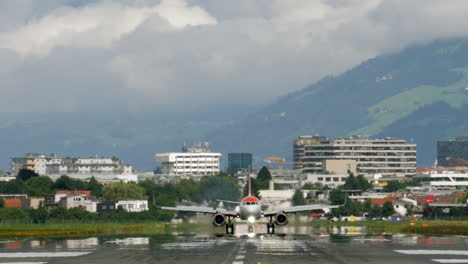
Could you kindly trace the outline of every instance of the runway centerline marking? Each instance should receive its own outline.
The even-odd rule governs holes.
[[[16,252],[12,253],[0,253],[0,258],[30,258],[34,257],[43,258],[64,257],[76,257],[90,254],[91,252]]]
[[[464,263],[468,263],[468,259],[432,259],[432,261],[440,263],[459,263],[457,264]]]
[[[245,262],[241,261],[233,261],[232,264],[242,264]]]
[[[237,259],[244,259],[245,257],[245,255],[238,255],[234,258]]]
[[[468,256],[468,251],[464,250],[395,250],[396,252],[409,255],[463,255]]]

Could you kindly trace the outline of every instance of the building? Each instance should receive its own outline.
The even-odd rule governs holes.
[[[116,202],[115,207],[116,208],[122,207],[125,211],[130,212],[140,212],[147,211],[149,210],[148,205],[148,201],[146,200],[120,200]]]
[[[155,157],[156,161],[161,162],[160,174],[167,175],[182,176],[196,176],[215,175],[220,173],[220,161],[222,156],[221,153],[215,153],[211,152],[207,143],[204,146],[198,144],[191,148],[187,148],[183,147],[181,152],[164,153],[156,154]]]
[[[301,136],[296,139],[293,140],[293,159],[294,169],[302,169],[304,165],[305,153],[305,146],[309,144],[317,144],[319,141],[326,140],[326,137],[320,136],[317,134],[313,134],[315,135],[311,135]]]
[[[65,196],[60,198],[58,205],[67,209],[78,207],[83,207],[89,212],[96,212],[97,210],[96,205],[97,207],[97,201],[95,197],[78,194],[68,194]]]
[[[434,172],[435,173],[431,173],[429,177],[430,181],[429,183],[430,187],[435,187],[439,188],[444,187],[449,187],[463,189],[468,189],[468,173],[443,172],[438,173]]]
[[[232,174],[234,174],[240,171],[246,171],[250,168],[252,167],[252,154],[250,153],[229,153],[228,156],[228,172]]]
[[[0,182],[7,182],[13,180],[17,179],[16,178],[16,177],[11,175],[10,172],[4,170],[0,170]]]
[[[131,165],[124,164],[120,159],[115,157],[109,158],[98,157],[92,158],[62,158],[58,157],[54,154],[49,155],[37,153],[29,153],[24,157],[19,157],[11,158],[11,170],[13,175],[17,175],[21,169],[29,169],[41,175],[46,175],[55,180],[61,176],[66,175],[72,178],[87,180],[94,176],[98,181],[113,182],[113,181],[118,182],[122,181],[124,182],[137,181],[137,176],[133,173],[133,169]]]
[[[462,137],[458,137],[454,140],[444,141],[437,141],[437,165],[438,167],[455,169],[460,170],[464,169],[468,169],[468,136],[464,136]]]
[[[339,160],[327,159],[322,162],[322,171],[327,174],[347,174],[351,173],[356,174],[357,164],[356,160],[345,160],[347,159]]]
[[[336,187],[340,186],[345,184],[347,178],[348,178],[349,174],[345,173],[347,174],[307,174],[307,177],[304,183],[319,183],[325,186]]]
[[[320,140],[315,143],[310,143],[305,145],[305,156],[303,166],[303,171],[307,173],[325,173],[324,168],[324,163],[327,160],[356,160],[356,174],[373,175],[373,174],[392,175],[400,177],[415,174],[416,164],[416,144],[408,143],[404,140],[390,138],[378,139],[369,139],[365,137],[354,136],[347,138],[341,138]]]

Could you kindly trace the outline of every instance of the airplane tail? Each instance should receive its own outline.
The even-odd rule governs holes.
[[[249,165],[248,172],[248,177],[247,175],[248,179],[248,196],[249,196],[253,195],[251,193],[251,178],[250,167]]]

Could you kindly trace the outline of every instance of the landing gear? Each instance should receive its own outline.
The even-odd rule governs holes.
[[[253,226],[254,225],[250,224],[248,226],[248,232],[251,233],[253,232]]]
[[[274,234],[275,232],[275,224],[273,223],[267,223],[267,233],[270,234]]]
[[[226,224],[226,234],[234,234],[234,224],[230,222]]]

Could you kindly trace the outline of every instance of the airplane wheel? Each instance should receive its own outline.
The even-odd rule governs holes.
[[[275,232],[275,225],[273,224],[267,223],[267,233],[270,234],[274,234]]]
[[[226,234],[234,234],[234,224],[226,224]]]

